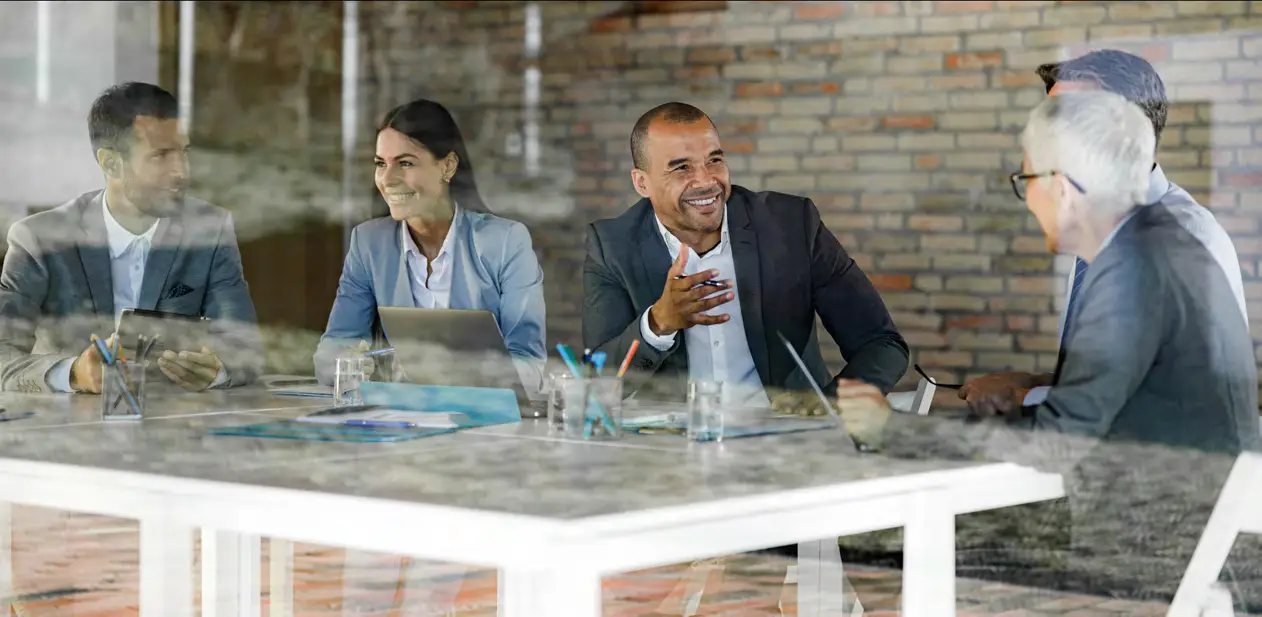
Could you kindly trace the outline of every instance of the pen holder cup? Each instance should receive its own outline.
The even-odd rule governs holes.
[[[146,363],[138,361],[116,361],[112,364],[102,363],[102,380],[101,399],[103,420],[136,420],[143,419],[146,394]]]
[[[615,440],[621,438],[622,426],[622,380],[616,377],[602,378],[579,378],[561,379],[554,381],[554,386],[560,389],[561,415],[562,419],[561,428],[563,435],[568,439],[591,440]]]

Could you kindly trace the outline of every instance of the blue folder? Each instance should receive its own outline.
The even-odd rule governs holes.
[[[285,420],[250,425],[217,428],[210,431],[213,435],[259,437],[320,441],[365,442],[394,442],[453,432],[462,429],[521,421],[516,394],[512,390],[500,389],[365,382],[359,386],[365,404],[400,410],[453,413],[459,428],[417,428],[405,429],[349,426],[336,424],[317,424]]]

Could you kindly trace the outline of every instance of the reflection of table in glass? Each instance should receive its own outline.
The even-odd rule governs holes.
[[[954,613],[954,515],[1060,496],[1061,478],[1013,465],[897,460],[842,449],[838,432],[818,431],[713,444],[691,444],[675,436],[628,437],[617,443],[566,442],[550,438],[543,420],[496,426],[392,444],[348,444],[208,437],[205,428],[246,419],[241,413],[159,417],[133,424],[84,423],[60,428],[0,431],[0,500],[140,519],[141,523],[142,614],[169,617],[192,614],[191,531],[199,526],[227,559],[212,559],[203,588],[203,615],[258,615],[256,537],[266,536],[500,568],[500,614],[512,617],[593,617],[600,614],[600,579],[605,574],[686,561],[906,525],[905,615],[949,615]],[[220,409],[262,409],[312,401],[259,398],[221,405]],[[286,416],[304,411],[275,409],[258,413]]]

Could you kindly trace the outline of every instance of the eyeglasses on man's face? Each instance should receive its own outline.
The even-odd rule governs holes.
[[[1087,194],[1082,185],[1066,174],[1055,170],[1038,173],[1026,173],[1018,172],[1010,175],[1010,181],[1014,194],[1023,202],[1026,198],[1026,191],[1029,181],[1039,178],[1044,177],[1060,176],[1065,178],[1076,190],[1083,194]]]

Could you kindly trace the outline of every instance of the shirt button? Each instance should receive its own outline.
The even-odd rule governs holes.
[[[714,341],[713,344],[714,347],[717,348],[721,346],[721,341]]]

